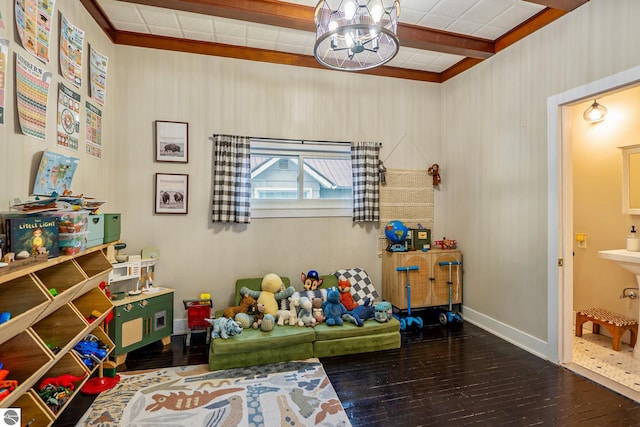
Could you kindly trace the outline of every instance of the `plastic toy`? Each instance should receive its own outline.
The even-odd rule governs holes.
[[[448,311],[439,314],[439,322],[443,325],[454,322],[458,323],[462,323],[462,315],[458,312],[453,312],[452,301],[452,289],[453,285],[452,278],[452,266],[455,265],[456,267],[456,271],[458,274],[461,263],[460,261],[452,261],[448,262],[439,262],[440,267],[448,266],[448,274],[449,274],[447,283],[449,290],[449,304]]]
[[[0,315],[0,324],[2,324],[7,322],[10,320],[11,316],[10,312],[1,312]]]
[[[401,272],[406,272],[407,278],[406,286],[407,296],[407,316],[403,317],[398,316],[394,315],[400,322],[400,330],[403,331],[409,326],[415,323],[419,328],[423,328],[423,322],[422,318],[418,317],[411,317],[411,296],[410,291],[411,287],[410,282],[410,271],[417,271],[420,267],[413,265],[415,266],[400,267],[396,267],[396,271]]]
[[[41,390],[50,385],[57,387],[61,386],[69,389],[73,391],[75,387],[74,382],[79,382],[85,378],[86,374],[80,377],[69,374],[64,374],[57,377],[46,378],[40,382],[38,389]]]

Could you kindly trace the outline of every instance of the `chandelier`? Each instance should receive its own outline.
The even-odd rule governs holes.
[[[399,42],[396,34],[400,9],[399,0],[320,0],[315,8],[316,40],[314,48],[314,57],[323,65],[331,69],[352,71],[369,69],[383,64],[394,58],[399,48]]]

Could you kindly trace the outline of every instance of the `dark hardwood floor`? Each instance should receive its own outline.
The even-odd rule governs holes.
[[[607,389],[568,370],[541,359],[468,323],[449,327],[431,326],[402,333],[402,348],[395,350],[322,359],[323,365],[354,427],[375,426],[441,426],[445,425],[524,426],[536,425],[559,426],[640,426],[640,404]],[[207,348],[202,333],[193,336],[191,348],[184,349],[182,336],[174,336],[171,345],[163,347],[159,342],[130,353],[125,364],[119,367],[119,371],[207,363]],[[74,426],[94,398],[77,395],[53,426]]]

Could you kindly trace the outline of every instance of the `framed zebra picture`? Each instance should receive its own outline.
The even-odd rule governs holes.
[[[173,174],[155,173],[155,214],[188,214],[188,174]]]

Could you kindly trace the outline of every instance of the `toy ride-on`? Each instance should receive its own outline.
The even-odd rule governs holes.
[[[407,281],[405,286],[407,293],[407,316],[402,317],[398,315],[393,315],[400,321],[400,330],[403,331],[412,324],[416,324],[418,328],[423,328],[423,321],[421,317],[412,317],[411,309],[410,278],[410,271],[417,271],[420,267],[413,265],[415,266],[396,267],[396,271],[401,272],[406,272],[407,277]]]
[[[453,286],[452,277],[452,266],[456,266],[456,274],[459,275],[459,270],[461,263],[460,261],[446,261],[442,262],[439,262],[439,266],[442,267],[448,266],[448,282],[449,302],[448,311],[441,312],[439,316],[439,320],[442,325],[446,325],[454,322],[457,323],[462,323],[462,316],[459,312],[453,311],[452,296],[452,290]]]

